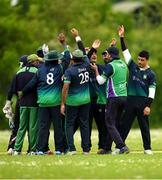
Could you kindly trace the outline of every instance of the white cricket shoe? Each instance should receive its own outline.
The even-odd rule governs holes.
[[[114,155],[121,154],[128,154],[130,152],[128,147],[125,145],[125,146],[119,149],[116,148],[112,154]]]
[[[69,155],[76,155],[78,153],[75,151],[70,151],[66,154]]]
[[[8,155],[12,155],[13,153],[14,152],[12,148],[9,148],[9,150],[7,152]]]
[[[32,151],[28,152],[30,153],[27,153],[28,156],[35,155],[36,155],[36,152]]]
[[[144,154],[151,155],[153,155],[153,153],[151,149],[146,149],[148,150],[144,150]]]
[[[112,153],[112,155],[116,155],[119,154],[120,150],[121,149],[116,148],[115,149]]]
[[[89,152],[87,152],[83,151],[83,155],[89,155]]]
[[[21,155],[21,152],[15,151],[13,153],[14,156]]]

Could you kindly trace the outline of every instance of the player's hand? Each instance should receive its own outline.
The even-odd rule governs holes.
[[[143,112],[145,113],[143,114],[147,116],[150,115],[151,110],[150,107],[145,107]]]
[[[97,39],[93,42],[92,47],[95,49],[99,48],[99,47],[101,43],[102,42],[98,39]]]
[[[64,33],[60,33],[58,36],[58,39],[61,44],[65,43],[65,37]]]
[[[61,114],[65,115],[65,104],[61,104]]]
[[[12,113],[12,109],[11,111],[8,111],[5,115],[6,118],[9,119],[9,127],[12,129],[14,126],[14,114]]]
[[[12,105],[11,107],[12,103],[12,102],[8,100],[6,100],[5,106],[3,108],[3,113],[7,113],[8,111],[12,111]]]
[[[90,63],[91,67],[91,69],[95,71],[96,73],[98,70],[98,68],[96,64],[92,63]]]
[[[80,35],[79,34],[79,33],[77,29],[76,28],[72,28],[71,31],[72,34],[74,38]]]
[[[48,53],[49,52],[49,48],[48,45],[44,44],[42,46],[42,50],[44,55]]]
[[[112,39],[109,46],[111,47],[112,46],[116,46],[117,42],[118,41],[114,38],[112,38]]]
[[[122,24],[120,27],[119,25],[118,31],[119,37],[124,37],[124,31],[125,33],[124,26]]]

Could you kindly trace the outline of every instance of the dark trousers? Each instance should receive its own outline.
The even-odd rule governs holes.
[[[96,123],[98,131],[98,140],[99,138],[98,145],[98,149],[104,149],[111,150],[111,146],[112,142],[109,141],[109,138],[107,138],[107,133],[105,121],[105,105],[101,104],[97,104],[96,101],[97,100],[92,100],[90,106],[89,122],[90,132],[90,147],[92,146],[91,141],[91,136],[93,120],[94,119]]]
[[[143,97],[135,97],[131,96],[127,98],[127,100],[126,107],[124,115],[122,119],[122,123],[120,131],[121,136],[124,142],[127,137],[131,128],[132,125],[136,117],[137,117],[138,123],[141,131],[143,143],[143,146],[145,150],[147,149],[151,149],[151,141],[150,134],[149,121],[148,116],[144,116],[143,111],[146,106],[147,98]]]
[[[100,148],[105,150],[107,151],[110,151],[112,146],[112,139],[110,135],[107,130],[106,126],[105,117],[105,111],[106,105],[98,104],[97,103],[98,111],[98,123],[96,122],[99,133],[99,141],[98,146],[99,144],[99,150]]]
[[[61,115],[62,122],[62,126],[63,138],[63,148],[65,153],[68,149],[69,148],[68,145],[66,134],[66,125],[65,116],[63,115]]]
[[[89,104],[84,104],[86,105],[74,106],[66,106],[66,130],[68,142],[68,145],[70,149],[70,151],[75,151],[76,149],[74,143],[74,131],[75,121],[78,121],[80,127],[81,137],[81,145],[84,152],[89,152],[90,148],[89,147],[89,120],[88,122],[89,114]]]
[[[20,116],[20,107],[18,99],[16,102],[15,112],[14,121],[14,127],[13,127],[9,142],[7,150],[11,149],[9,148],[14,148],[15,143],[17,134],[19,128]]]
[[[108,102],[106,106],[105,119],[107,130],[110,136],[111,136],[112,142],[113,140],[116,145],[116,148],[121,148],[126,145],[125,144],[122,139],[119,132],[119,127],[118,127],[121,120],[122,115],[125,105],[126,101],[126,97],[113,97],[108,99]]]
[[[38,143],[37,147],[38,151],[43,151],[45,153],[48,142],[49,135],[49,131],[51,123],[52,121],[54,128],[54,133],[55,149],[56,151],[60,151],[63,152],[63,141],[62,124],[60,110],[60,106],[55,106],[53,107],[39,107],[39,115],[38,113],[39,121],[39,128],[38,139]]]

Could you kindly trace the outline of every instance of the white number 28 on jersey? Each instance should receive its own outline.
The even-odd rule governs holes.
[[[46,81],[48,85],[49,84],[50,85],[54,83],[53,74],[54,73],[48,73],[46,77],[47,77]]]
[[[83,72],[85,73],[81,73],[77,76],[81,77],[81,79],[80,84],[84,84],[84,83],[89,81],[89,73],[87,72]]]

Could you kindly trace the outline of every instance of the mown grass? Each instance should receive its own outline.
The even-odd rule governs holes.
[[[59,156],[26,156],[25,152],[27,148],[27,140],[26,138],[23,150],[23,155],[19,156],[9,156],[5,154],[7,143],[8,143],[9,133],[8,131],[0,131],[0,178],[7,179],[103,179],[144,179],[155,179],[162,178],[162,169],[161,171],[162,163],[162,140],[161,142],[162,134],[162,129],[155,129],[151,130],[152,138],[152,147],[154,151],[154,155],[150,156],[143,154],[142,142],[140,132],[137,130],[132,130],[128,138],[127,143],[131,151],[131,153],[127,155],[96,155],[97,147],[97,132],[93,131],[92,135],[92,139],[93,145],[91,153],[87,156],[83,155],[80,146],[80,137],[79,132],[76,133],[75,138],[78,154],[74,156],[65,155]],[[53,133],[51,130],[50,141],[50,146],[53,150]]]

